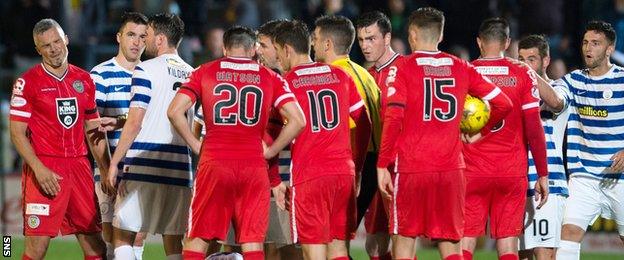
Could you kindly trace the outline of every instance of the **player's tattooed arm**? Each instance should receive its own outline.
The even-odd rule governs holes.
[[[52,196],[56,196],[61,188],[58,182],[63,178],[53,172],[49,169],[39,160],[34,151],[27,136],[28,126],[25,122],[16,121],[10,120],[10,131],[11,139],[17,151],[23,159],[33,171],[41,190],[46,194]]]
[[[610,158],[613,162],[611,166],[610,167],[612,172],[615,173],[620,173],[624,172],[624,150],[620,150]]]
[[[540,99],[554,112],[561,112],[564,107],[564,101],[557,93],[552,86],[548,82],[538,75],[536,74],[537,83],[537,87],[539,94]]]

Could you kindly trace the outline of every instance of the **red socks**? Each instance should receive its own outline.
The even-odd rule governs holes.
[[[28,256],[24,253],[22,256],[22,260],[34,260]]]
[[[450,255],[443,259],[446,260],[462,260],[464,259],[462,255],[458,254],[452,254],[454,255]]]
[[[347,256],[340,256],[342,257],[337,257],[330,259],[333,260],[349,260],[349,257]]]
[[[499,257],[499,260],[519,260],[519,258],[518,254],[508,253],[510,254],[506,254]]]
[[[103,260],[107,258],[104,256],[93,256],[85,255],[84,258],[84,260]]]
[[[203,260],[206,258],[206,254],[202,252],[199,252],[187,250],[183,250],[182,255],[184,260]]]
[[[473,260],[473,253],[469,251],[465,250],[462,250],[464,260]]]
[[[246,252],[243,252],[243,259],[246,260],[264,260],[264,251],[250,251]]]

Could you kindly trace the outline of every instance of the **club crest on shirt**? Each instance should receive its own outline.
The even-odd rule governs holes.
[[[25,80],[22,78],[18,78],[15,82],[13,86],[12,94],[15,95],[23,95],[23,92],[25,84]]]
[[[78,80],[77,80],[72,83],[72,86],[77,92],[82,93],[84,92],[84,86],[82,82]]]
[[[78,109],[77,100],[75,96],[70,98],[56,98],[56,105],[57,117],[62,126],[68,129],[75,125],[78,117]]]

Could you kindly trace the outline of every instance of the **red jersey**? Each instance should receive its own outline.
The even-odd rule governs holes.
[[[306,117],[307,125],[292,144],[292,186],[325,175],[347,174],[354,175],[354,166],[350,140],[349,117],[358,118],[363,109],[364,102],[358,93],[356,85],[348,74],[337,67],[314,62],[309,64],[300,65],[292,69],[285,77],[289,83]],[[307,175],[301,175],[302,170]]]
[[[88,72],[70,64],[64,75],[60,78],[47,71],[42,64],[38,64],[23,74],[21,78],[16,79],[13,89],[10,111],[10,120],[25,122],[28,126],[30,142],[36,155],[62,157],[78,157],[87,155],[87,147],[85,141],[84,121],[99,118],[95,101],[95,86]]]
[[[203,65],[192,73],[188,82],[183,84],[179,92],[188,95],[194,101],[198,98],[202,104],[206,133],[203,140],[201,159],[227,159],[264,161],[262,144],[262,140],[272,107],[279,109],[283,105],[292,101],[296,101],[283,78],[271,70],[250,59],[225,57]]]
[[[488,130],[508,113],[512,105],[508,98],[502,93],[500,89],[480,75],[472,65],[454,56],[441,52],[428,52],[418,51],[406,57],[397,67],[397,76],[393,84],[388,89],[381,148],[377,167],[387,168],[390,163],[395,161],[399,172],[407,173],[456,170],[464,167],[459,127],[462,116],[466,93],[489,101],[491,106],[491,118],[484,131]]]
[[[380,95],[381,103],[381,112],[380,114],[383,121],[383,115],[387,102],[387,92],[389,85],[393,82],[396,77],[397,69],[397,64],[401,62],[404,57],[396,53],[386,63],[378,67],[372,65],[368,70],[371,75],[372,75],[381,91],[381,97]]]
[[[493,129],[491,134],[484,136],[483,139],[473,144],[464,144],[464,154],[466,161],[466,175],[473,174],[481,176],[500,176],[511,177],[527,175],[528,163],[526,131],[524,126],[527,120],[532,120],[535,124],[539,124],[541,129],[538,133],[543,133],[539,113],[539,95],[536,88],[537,82],[532,70],[513,64],[504,57],[492,59],[479,59],[471,62],[480,73],[488,78],[500,88],[512,101],[515,105],[510,113],[506,116],[502,122]],[[542,144],[545,157],[545,141],[542,139]]]

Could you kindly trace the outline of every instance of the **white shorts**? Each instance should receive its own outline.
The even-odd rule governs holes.
[[[102,223],[111,223],[113,219],[114,207],[114,198],[109,196],[102,191],[101,182],[96,180],[95,185],[95,189],[98,201],[101,217]],[[97,167],[95,170],[95,174],[99,177],[99,170]]]
[[[265,239],[265,243],[275,243],[278,248],[281,247],[293,244],[291,235],[290,224],[290,213],[287,211],[280,210],[275,201],[274,198],[271,198],[269,213],[269,224],[267,232]],[[235,237],[234,230],[232,224],[230,224],[227,237],[227,241],[221,241],[222,244],[233,246],[240,246],[235,243]]]
[[[524,234],[520,236],[519,243],[519,250],[529,250],[537,247],[548,248],[558,248],[559,246],[563,216],[566,202],[566,198],[563,196],[555,194],[549,194],[547,203],[539,210],[536,209],[537,205],[533,197],[527,197],[526,208],[524,223]]]
[[[176,235],[183,235],[186,231],[192,191],[189,187],[134,181],[124,181],[119,184],[124,186],[127,192],[126,196],[117,195],[115,203],[115,212],[112,223],[114,227],[133,232],[148,232],[153,234]]]
[[[584,177],[571,177],[569,183],[569,189],[570,197],[568,198],[563,223],[576,225],[584,230],[593,222],[598,215],[606,216],[615,220],[617,225],[620,236],[624,236],[624,199],[624,180],[609,179],[601,180]]]

